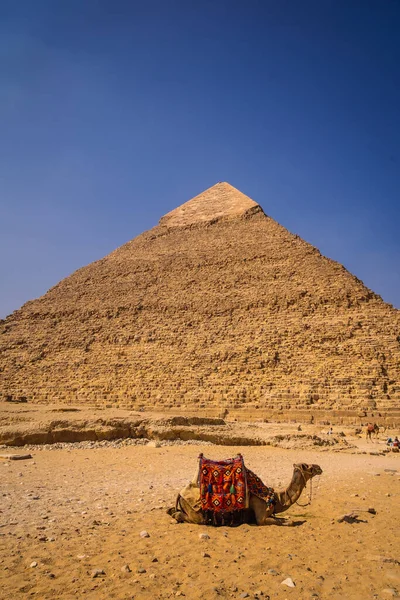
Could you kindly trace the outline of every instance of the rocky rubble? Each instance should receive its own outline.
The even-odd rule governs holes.
[[[312,448],[346,450],[353,448],[343,432],[338,431],[335,435],[328,435],[315,426],[307,426],[307,431],[299,431],[297,425],[286,425],[261,422],[253,423],[224,421],[220,418],[209,418],[173,416],[150,413],[131,413],[127,411],[113,410],[103,411],[79,410],[63,413],[62,419],[53,417],[59,409],[52,407],[40,407],[26,408],[23,413],[16,407],[0,404],[0,447],[25,447],[26,451],[33,447],[41,447],[54,449],[69,448],[117,448],[123,446],[147,445],[157,447],[173,445],[202,444],[213,444],[223,446],[272,446],[284,448]]]

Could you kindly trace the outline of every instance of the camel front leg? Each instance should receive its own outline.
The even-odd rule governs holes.
[[[269,506],[268,507],[264,501],[253,495],[250,500],[250,508],[254,513],[257,525],[262,526],[272,525],[281,526],[293,526],[294,522],[290,520],[283,519],[273,516],[274,507]]]
[[[284,519],[272,516],[268,517],[266,517],[260,520],[260,522],[257,521],[257,525],[264,526],[269,525],[282,526],[286,526],[291,527],[295,525],[294,521],[290,519]]]

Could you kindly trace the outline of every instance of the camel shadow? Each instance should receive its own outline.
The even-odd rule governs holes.
[[[307,519],[298,520],[288,519],[283,519],[275,517],[275,518],[268,523],[268,526],[272,526],[289,527],[298,527],[302,525],[307,522]],[[250,525],[250,526],[259,527],[259,526],[254,520]]]
[[[293,521],[293,523],[292,527],[298,527],[302,525],[307,522],[307,519],[302,519],[304,520],[299,520]]]

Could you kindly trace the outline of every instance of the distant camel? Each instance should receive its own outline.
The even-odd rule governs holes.
[[[374,438],[377,439],[378,437],[379,431],[379,427],[375,422],[374,424],[370,423],[367,425],[366,434],[366,439],[372,441],[372,436],[376,437]]]

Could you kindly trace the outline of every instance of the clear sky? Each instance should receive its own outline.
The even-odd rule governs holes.
[[[400,151],[400,1],[394,0],[120,0],[0,0],[0,319],[41,294],[73,271],[101,257],[157,223],[162,215],[219,181],[227,181],[260,203],[266,213],[332,258],[340,262],[388,302],[400,307],[400,246],[399,227]]]

